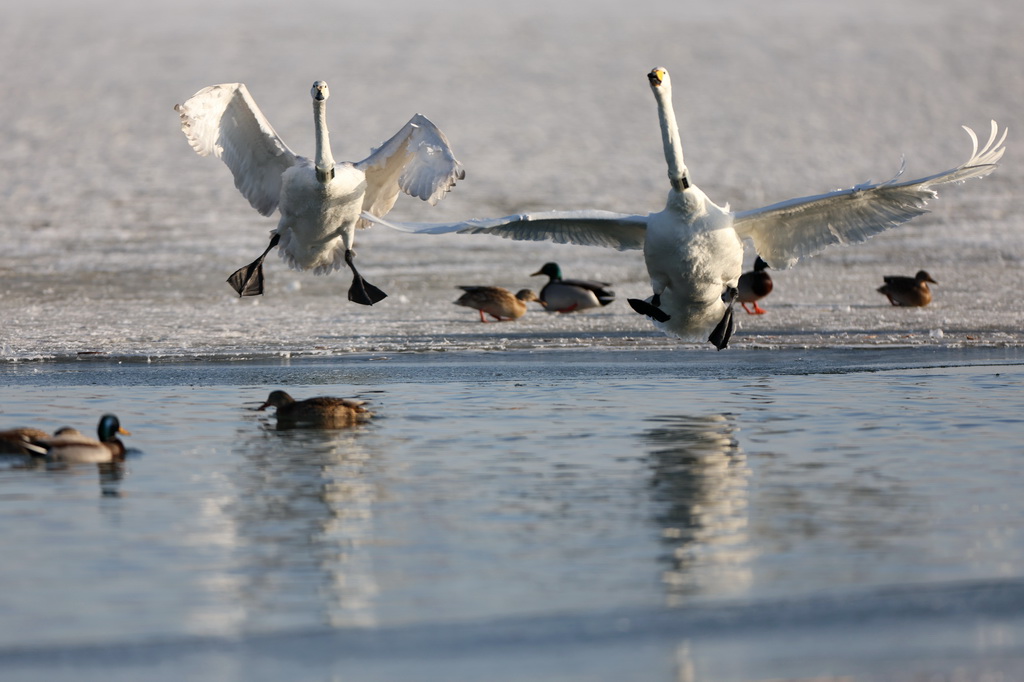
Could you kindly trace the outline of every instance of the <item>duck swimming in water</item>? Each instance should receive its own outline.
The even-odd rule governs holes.
[[[9,455],[24,455],[29,456],[41,454],[45,454],[45,450],[33,445],[34,442],[51,437],[48,433],[39,429],[27,427],[21,427],[0,431],[0,454]]]
[[[536,294],[531,289],[522,289],[514,295],[509,291],[501,287],[485,286],[459,286],[465,293],[458,298],[454,304],[474,309],[479,311],[481,323],[486,323],[485,312],[497,321],[511,321],[522,317],[527,311],[527,303],[532,301],[542,303]]]
[[[919,270],[914,277],[898,276],[885,276],[883,285],[876,290],[885,295],[893,306],[910,307],[921,307],[926,306],[932,301],[932,295],[928,283],[938,284],[925,270]]]
[[[386,297],[384,292],[365,281],[355,267],[355,230],[370,226],[359,214],[383,216],[393,207],[400,190],[435,205],[465,174],[443,133],[424,116],[416,114],[402,129],[360,162],[335,162],[330,145],[326,114],[329,91],[326,82],[316,80],[311,89],[315,129],[315,151],[313,160],[295,155],[280,138],[241,82],[206,87],[175,108],[180,115],[182,129],[194,150],[201,156],[212,154],[222,159],[234,175],[235,185],[257,211],[268,217],[278,210],[281,217],[266,250],[256,260],[232,274],[228,281],[240,297],[263,294],[262,262],[271,249],[278,245],[281,257],[295,270],[313,270],[315,274],[326,274],[347,265],[354,276],[348,295],[350,301],[370,306]]]
[[[131,435],[130,432],[121,427],[119,420],[114,414],[106,414],[101,417],[97,428],[98,440],[86,436],[76,429],[69,427],[64,427],[56,431],[53,436],[35,440],[34,443],[45,448],[47,458],[52,461],[67,463],[103,463],[122,460],[127,450],[118,435]]]
[[[646,75],[656,101],[670,188],[664,210],[644,216],[591,210],[542,212],[442,224],[394,224],[371,217],[367,218],[403,231],[433,234],[450,232],[493,234],[512,239],[603,246],[620,250],[643,249],[653,294],[645,300],[628,299],[634,310],[650,318],[658,328],[687,340],[707,340],[720,350],[727,346],[734,329],[733,314],[742,269],[743,239],[750,238],[757,253],[774,269],[785,269],[831,245],[858,243],[926,212],[926,203],[936,196],[936,187],[990,174],[1003,154],[1006,134],[993,120],[988,141],[980,148],[974,131],[964,127],[974,144],[971,156],[957,167],[919,179],[900,182],[897,177],[879,184],[864,183],[848,189],[794,199],[757,209],[736,212],[714,203],[694,184],[685,160],[673,105],[669,72],[659,66]]]
[[[763,314],[767,311],[760,307],[757,302],[767,296],[773,290],[773,282],[769,274],[765,271],[769,266],[759,255],[755,260],[752,270],[741,275],[738,281],[737,292],[738,290],[737,300],[748,314]],[[753,311],[746,306],[751,303],[753,304]]]
[[[614,299],[616,294],[608,288],[611,284],[597,281],[563,278],[560,266],[554,262],[549,262],[530,276],[547,275],[550,281],[540,290],[540,300],[549,312],[569,313],[609,305]]]
[[[266,401],[257,410],[264,410],[269,407],[275,407],[278,428],[312,427],[329,428],[345,428],[367,421],[374,415],[364,407],[365,401],[331,397],[316,397],[297,401],[284,390],[275,390],[270,393]]]

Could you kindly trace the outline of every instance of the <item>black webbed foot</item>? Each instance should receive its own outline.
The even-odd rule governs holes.
[[[724,292],[722,300],[728,304],[722,319],[709,336],[708,341],[714,345],[718,350],[722,350],[726,348],[732,335],[735,330],[735,326],[733,314],[735,301],[738,296],[738,292],[736,288],[731,287]]]
[[[365,281],[362,277],[357,275],[354,278],[348,293],[348,299],[353,302],[364,305],[372,305],[386,298],[387,294],[373,285]]]
[[[372,305],[386,298],[387,294],[378,288],[366,281],[358,272],[354,264],[354,251],[348,250],[345,255],[345,259],[353,274],[353,280],[348,293],[348,299],[353,302],[363,305]]]
[[[240,297],[262,295],[263,293],[264,277],[262,267],[262,263],[269,251],[277,245],[280,240],[280,234],[274,234],[266,250],[256,260],[235,272],[226,280]]]
[[[649,317],[659,322],[663,323],[671,319],[671,317],[654,304],[638,299],[627,299],[627,302],[635,312]]]

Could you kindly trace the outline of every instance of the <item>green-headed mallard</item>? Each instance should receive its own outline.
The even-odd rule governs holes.
[[[297,401],[285,391],[276,390],[271,392],[268,399],[257,409],[264,410],[269,407],[275,407],[278,428],[287,428],[308,426],[312,427],[335,428],[349,427],[366,421],[373,416],[371,412],[363,407],[365,401],[331,397],[316,397]]]
[[[551,261],[530,276],[545,275],[549,277],[549,281],[540,291],[539,299],[548,311],[564,313],[579,311],[608,305],[615,299],[615,293],[608,289],[610,283],[576,279],[564,279],[559,265]]]
[[[101,417],[97,427],[98,439],[93,439],[70,427],[64,427],[55,432],[53,436],[39,439],[33,442],[45,448],[48,459],[55,461],[73,463],[103,463],[123,459],[126,449],[123,443],[116,435],[132,435],[128,431],[122,428],[117,417],[111,414],[106,414]]]
[[[767,296],[773,290],[773,282],[769,274],[765,270],[769,268],[768,264],[758,256],[755,260],[752,271],[748,271],[740,276],[737,287],[738,295],[737,299],[748,314],[763,314],[767,311],[760,307],[756,302]],[[747,307],[748,302],[753,304],[753,311]]]
[[[893,306],[910,307],[920,307],[927,306],[933,298],[927,283],[937,283],[925,270],[919,270],[914,277],[898,276],[884,276],[884,285],[876,290],[885,295]]]
[[[485,312],[498,321],[508,321],[515,320],[523,316],[527,310],[527,303],[533,301],[542,303],[532,290],[522,289],[514,295],[508,290],[501,287],[487,286],[458,286],[466,292],[458,298],[454,304],[478,310],[481,322],[486,323]]]

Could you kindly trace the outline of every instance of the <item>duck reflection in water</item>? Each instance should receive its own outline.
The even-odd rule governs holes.
[[[654,517],[664,541],[672,550],[663,560],[669,565],[662,573],[670,605],[679,605],[689,596],[723,596],[745,591],[751,579],[748,527],[749,467],[735,435],[738,430],[732,415],[713,414],[700,416],[671,416],[651,418],[656,425],[644,432],[643,439],[648,448],[651,496],[658,510]]]
[[[260,429],[248,424],[238,429],[232,448],[239,466],[228,473],[235,491],[217,511],[224,516],[220,526],[232,530],[225,542],[235,548],[235,566],[226,568],[223,577],[209,581],[215,594],[213,614],[224,614],[226,604],[231,604],[232,628],[266,627],[267,623],[310,626],[323,622],[333,627],[371,626],[376,623],[376,597],[379,591],[372,561],[381,464],[374,452],[372,433],[364,428],[295,428],[274,420],[260,420]],[[250,413],[254,421],[259,412]]]

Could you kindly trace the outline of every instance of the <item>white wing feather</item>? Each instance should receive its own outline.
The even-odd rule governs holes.
[[[629,215],[597,210],[526,213],[490,219],[476,219],[453,223],[395,223],[364,213],[362,218],[404,232],[426,234],[460,233],[465,234],[490,234],[510,239],[528,241],[551,241],[555,243],[605,247],[620,250],[636,250],[644,248],[648,215]]]
[[[376,216],[385,215],[393,206],[400,190],[434,205],[465,175],[463,167],[456,159],[444,134],[426,117],[416,113],[400,131],[373,151],[370,156],[354,165],[365,172],[367,184],[362,210]]]
[[[182,129],[193,149],[201,156],[213,155],[223,160],[233,174],[236,187],[257,211],[266,216],[271,215],[277,208],[281,190],[281,173],[296,163],[298,157],[288,148],[256,105],[244,83],[226,83],[203,88],[184,103],[174,106],[180,116]]]
[[[879,184],[865,183],[852,188],[819,195],[794,199],[758,209],[734,213],[734,228],[741,237],[750,237],[758,254],[774,269],[785,269],[794,265],[801,257],[814,255],[830,245],[857,243],[927,212],[926,203],[937,194],[931,187],[984,176],[993,171],[1005,150],[1006,129],[999,137],[997,123],[992,120],[990,138],[979,152],[977,137],[972,129],[964,126],[974,145],[971,157],[962,165],[928,177],[897,183],[903,169],[890,181]]]

